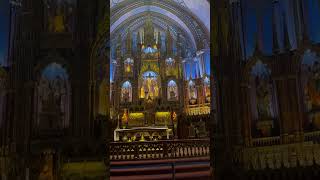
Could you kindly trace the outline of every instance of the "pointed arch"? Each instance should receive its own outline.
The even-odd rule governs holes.
[[[308,131],[319,130],[320,128],[320,87],[320,57],[314,52],[310,50],[306,50],[302,57],[301,64],[301,83],[303,95],[304,105],[304,109],[306,116],[304,119],[303,125],[304,129]]]
[[[70,124],[71,96],[71,88],[69,80],[69,75],[66,70],[60,63],[52,62],[45,67],[41,72],[37,84],[35,94],[36,126],[40,131],[53,130],[62,130],[68,128]]]
[[[263,61],[257,60],[254,66],[252,66],[250,73],[249,83],[251,88],[250,91],[250,97],[253,121],[252,124],[252,137],[264,137],[273,136],[275,132],[278,133],[278,121],[276,121],[277,118],[275,89],[273,81],[271,77],[271,69],[265,64],[261,62]]]
[[[174,80],[170,80],[167,85],[167,95],[168,101],[177,101],[178,99],[178,88],[177,84]]]
[[[121,89],[121,102],[128,103],[128,102],[132,102],[132,84],[128,81],[126,81],[122,84]]]

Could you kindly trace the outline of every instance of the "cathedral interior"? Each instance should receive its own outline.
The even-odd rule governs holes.
[[[89,0],[0,0],[0,180],[166,180],[183,179],[188,180],[209,179],[222,180],[226,179],[253,180],[320,180],[320,20],[320,0]]]

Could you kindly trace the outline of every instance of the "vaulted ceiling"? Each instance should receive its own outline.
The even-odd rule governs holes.
[[[121,34],[123,38],[128,28],[132,31],[134,31],[141,27],[144,23],[147,15],[151,16],[154,24],[157,28],[165,30],[168,26],[174,37],[176,37],[178,33],[181,34],[186,43],[195,50],[207,49],[209,48],[210,16],[210,3],[206,0],[160,0],[113,0],[110,2],[111,8],[111,18],[110,25],[111,37],[114,38]]]

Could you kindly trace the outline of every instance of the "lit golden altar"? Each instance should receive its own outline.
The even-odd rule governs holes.
[[[122,141],[126,142],[139,141],[148,141],[166,139],[171,139],[169,138],[173,136],[172,130],[167,127],[156,127],[151,126],[147,127],[138,127],[127,129],[122,129],[118,128],[114,130],[114,141]]]

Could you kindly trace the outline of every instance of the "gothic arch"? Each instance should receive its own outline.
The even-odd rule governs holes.
[[[49,64],[54,63],[60,64],[62,67],[62,68],[66,69],[67,72],[69,76],[70,82],[73,78],[72,79],[73,72],[71,66],[71,65],[65,58],[61,57],[58,53],[54,52],[52,52],[47,56],[39,58],[39,63],[35,66],[34,71],[34,75],[33,75],[35,80],[37,80],[41,77],[41,73],[43,69],[49,65]]]
[[[248,59],[248,60],[242,69],[242,83],[246,83],[248,82],[251,75],[251,71],[252,67],[256,65],[256,63],[260,61],[264,64],[268,66],[267,67],[271,69],[272,68],[271,63],[272,57],[268,57],[260,55],[258,57],[257,55]]]
[[[320,113],[317,108],[320,107],[320,96],[318,84],[320,80],[319,74],[320,72],[320,55],[316,52],[309,49],[302,54],[301,59],[300,68],[300,86],[302,97],[304,117],[303,118],[303,128],[307,131],[311,131],[320,129]]]
[[[167,100],[172,101],[176,101],[180,99],[178,99],[179,95],[179,87],[177,83],[177,80],[176,79],[172,79],[172,78],[168,80],[166,86],[167,84],[166,90],[167,88]]]
[[[125,16],[126,12],[130,12],[138,8],[146,6],[151,6],[159,8],[169,12],[176,16],[186,25],[189,30],[191,30],[193,35],[196,40],[197,45],[197,49],[200,49],[209,48],[210,35],[208,30],[205,26],[199,19],[198,17],[194,15],[191,11],[184,7],[177,4],[176,2],[172,1],[137,1],[129,0],[120,3],[113,7],[111,11],[112,11],[111,22],[111,27],[121,16]],[[206,42],[203,41],[203,39],[206,39]]]
[[[128,102],[132,102],[132,94],[133,88],[132,84],[129,80],[125,80],[127,81],[122,82],[121,87],[121,102],[127,103]]]
[[[251,135],[254,137],[258,137],[263,136],[261,137],[272,136],[278,134],[279,126],[279,120],[277,110],[278,105],[277,104],[277,98],[276,89],[274,81],[272,77],[272,70],[267,64],[260,60],[256,58],[255,63],[252,67],[251,65],[250,71],[248,71],[247,84],[247,88],[246,93],[248,93],[248,101],[250,112],[251,122],[248,123],[251,124]]]
[[[125,29],[122,27],[128,27],[132,31],[136,30],[135,29],[143,24],[145,20],[147,15],[151,15],[154,23],[158,26],[162,28],[161,29],[165,31],[167,27],[164,23],[165,21],[165,24],[170,24],[170,25],[173,29],[169,30],[175,33],[172,33],[174,38],[176,38],[177,34],[178,33],[179,33],[185,37],[190,44],[192,44],[193,48],[196,48],[197,45],[193,36],[191,37],[186,31],[183,27],[173,20],[164,15],[161,14],[157,12],[143,12],[136,15],[130,17],[117,26],[111,34],[112,37],[118,37],[118,34],[121,34],[122,37],[126,37],[127,31],[125,31],[121,32],[121,29]]]
[[[53,61],[42,68],[38,73],[37,81],[34,92],[34,105],[35,109],[34,113],[35,120],[33,124],[35,132],[45,133],[46,130],[64,130],[70,127],[71,117],[71,100],[72,102],[70,77],[68,73],[66,68],[62,65]]]

